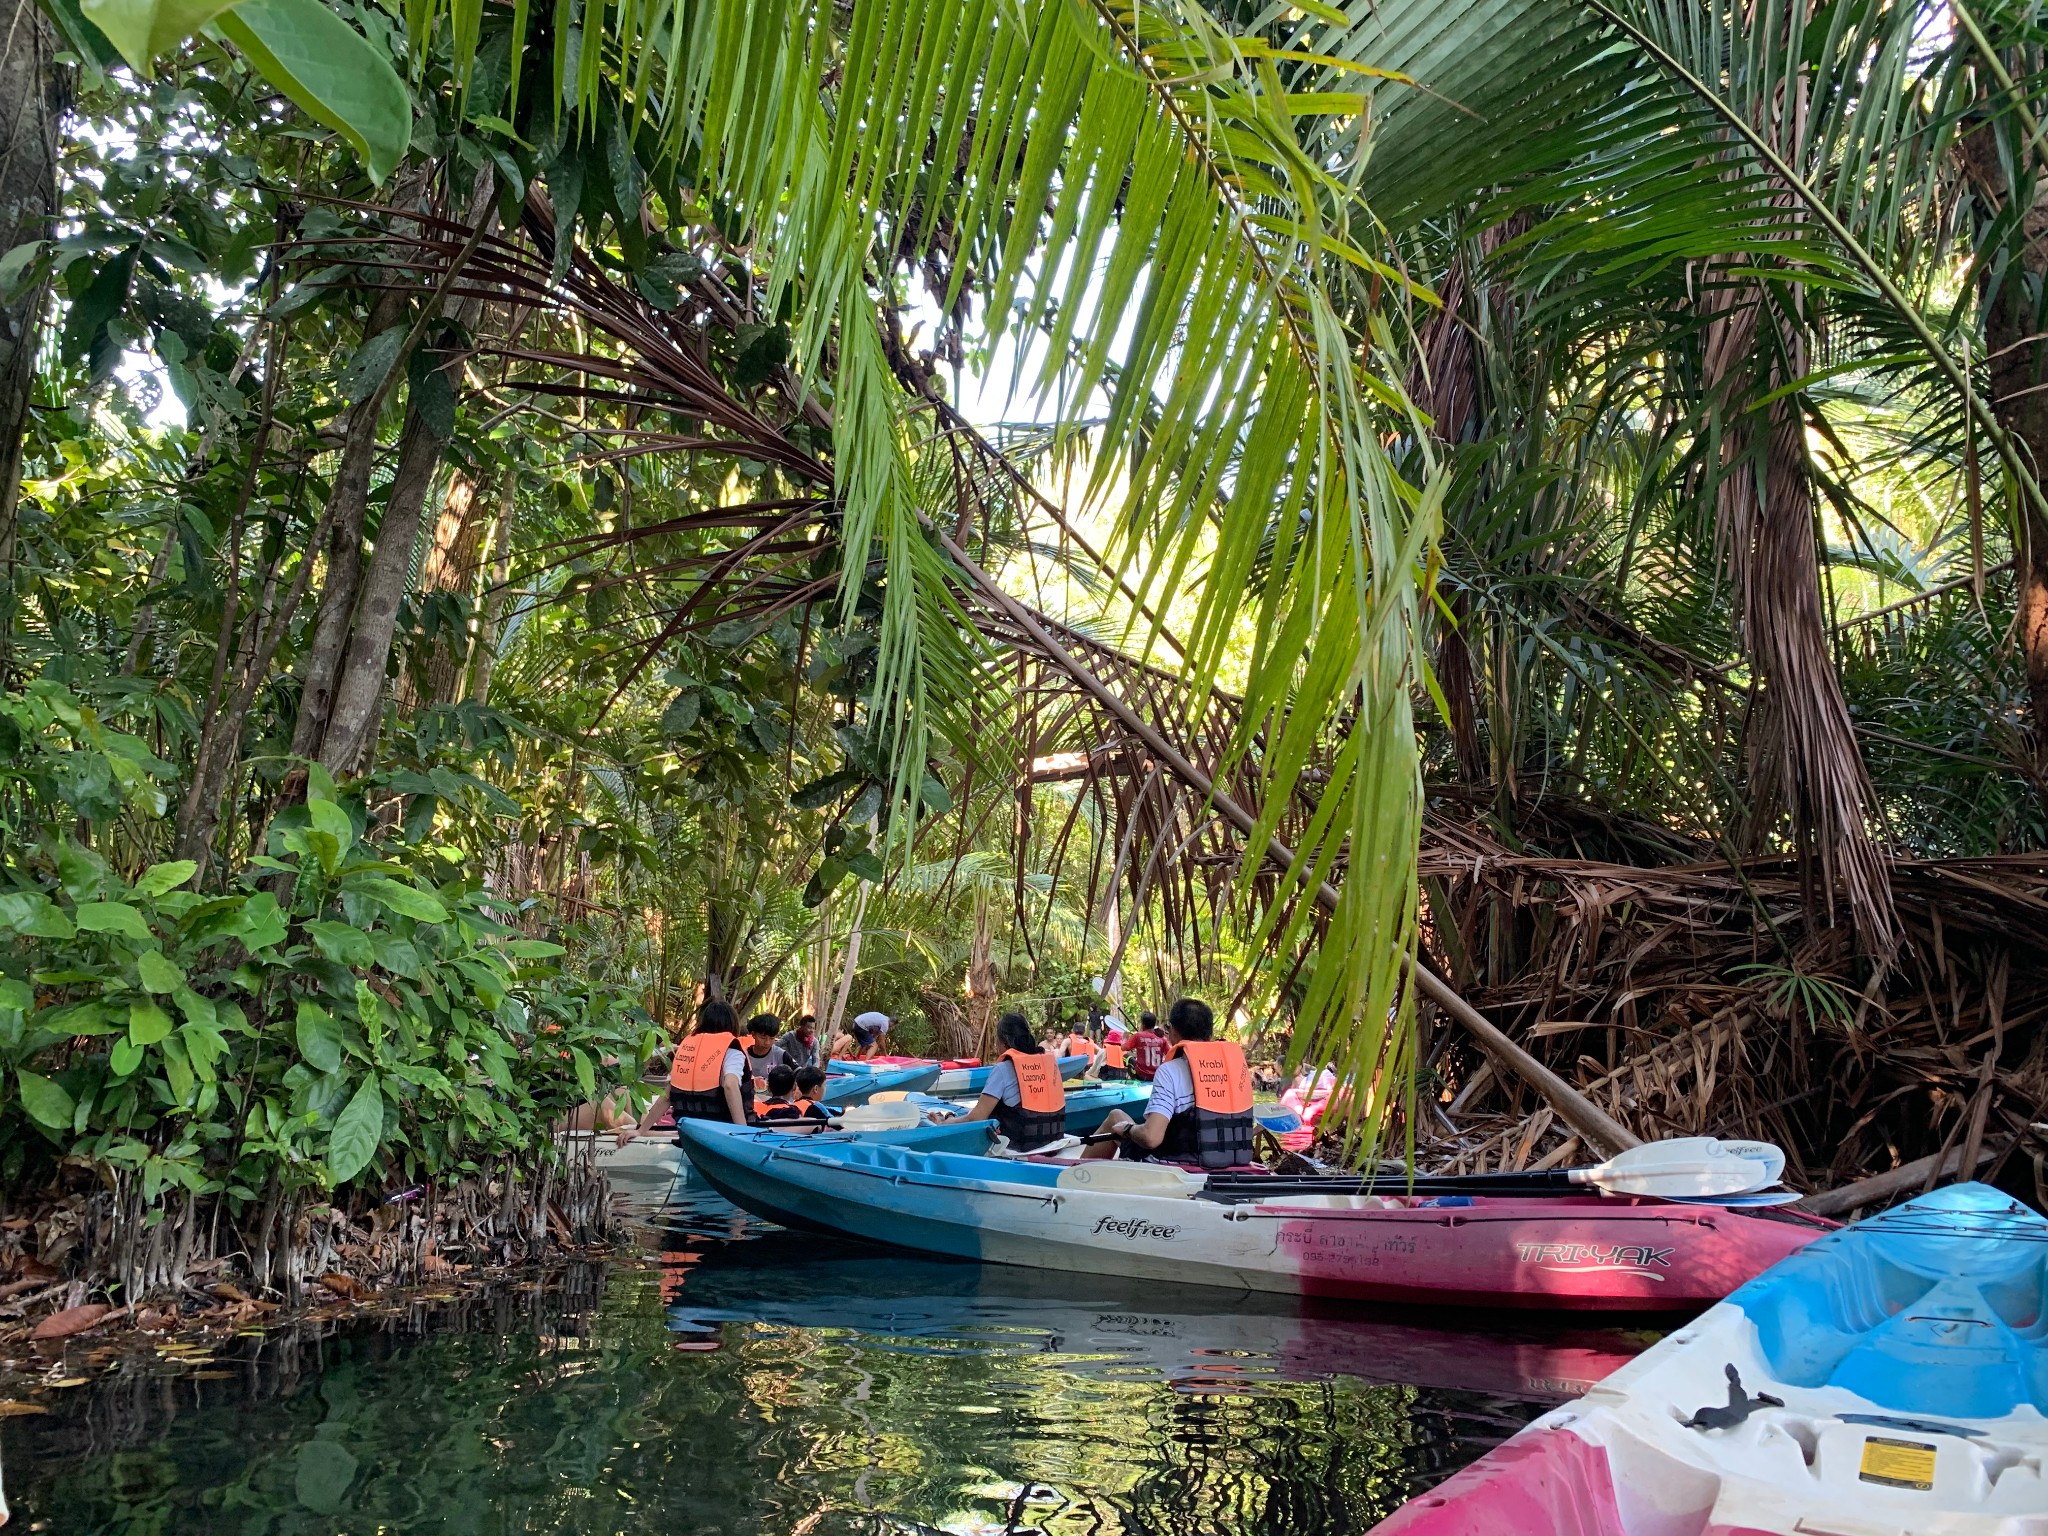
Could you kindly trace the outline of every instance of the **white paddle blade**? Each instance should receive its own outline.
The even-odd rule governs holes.
[[[1738,1157],[1761,1163],[1767,1169],[1773,1182],[1782,1177],[1786,1161],[1786,1155],[1783,1149],[1775,1144],[1766,1141],[1736,1140],[1723,1140],[1722,1145]]]
[[[1737,1155],[1730,1144],[1711,1137],[1687,1137],[1649,1143],[1628,1150],[1594,1168],[1573,1171],[1572,1182],[1588,1183],[1614,1194],[1711,1197],[1761,1189],[1776,1181],[1777,1174],[1766,1161]]]

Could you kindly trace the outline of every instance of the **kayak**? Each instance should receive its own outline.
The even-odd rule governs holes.
[[[935,1062],[874,1072],[828,1077],[820,1098],[828,1106],[845,1107],[865,1103],[877,1093],[894,1091],[913,1092],[928,1090],[943,1070]]]
[[[2042,1330],[2048,1291],[2048,1220],[1981,1183],[1936,1191],[1804,1247],[1565,1407],[1554,1411],[1376,1527],[1375,1536],[1795,1536],[2031,1536],[2048,1530],[2048,1354]]]
[[[1697,1310],[1819,1237],[1829,1224],[1772,1210],[1738,1211],[1712,1205],[1598,1196],[1437,1197],[1286,1193],[1265,1201],[1202,1199],[1203,1177],[1146,1164],[1021,1162],[845,1138],[761,1140],[697,1121],[678,1128],[692,1166],[731,1202],[779,1224],[826,1229],[936,1255],[1277,1293],[1423,1304],[1641,1312]]]
[[[950,1097],[979,1096],[993,1069],[992,1065],[967,1068],[946,1067],[931,1090],[934,1094]],[[1071,1080],[1085,1072],[1092,1059],[1089,1055],[1077,1054],[1059,1058],[1061,1078]]]
[[[1066,1132],[1071,1135],[1086,1135],[1096,1131],[1111,1110],[1118,1108],[1132,1113],[1150,1097],[1148,1085],[1114,1082],[1103,1084],[1089,1084],[1068,1088],[1065,1097]],[[934,1092],[909,1095],[909,1101],[926,1112],[937,1110],[956,1115],[968,1107]],[[976,1147],[965,1150],[981,1151]]]
[[[825,1065],[828,1075],[842,1073],[867,1073],[890,1070],[908,1066],[924,1066],[932,1064],[932,1059],[906,1056],[879,1056],[865,1059],[833,1058]],[[938,1062],[942,1069],[971,1068],[981,1065],[976,1058],[957,1058]]]

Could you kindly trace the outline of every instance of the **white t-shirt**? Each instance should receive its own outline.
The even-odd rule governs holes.
[[[741,1077],[745,1069],[745,1052],[737,1046],[728,1046],[723,1058],[720,1073],[721,1083],[725,1077]]]
[[[1175,1057],[1160,1066],[1154,1077],[1150,1096],[1146,1104],[1145,1117],[1155,1114],[1171,1117],[1195,1106],[1194,1087],[1190,1069],[1184,1057]]]
[[[855,1024],[886,1033],[892,1021],[888,1016],[879,1012],[869,1011],[856,1016],[853,1021]]]

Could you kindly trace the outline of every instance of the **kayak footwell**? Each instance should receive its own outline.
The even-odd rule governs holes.
[[[1516,1437],[1480,1461],[1461,1470],[1430,1493],[1416,1498],[1374,1529],[1372,1536],[1584,1536],[1641,1536],[1646,1527],[1625,1522],[1606,1450],[1564,1429],[1546,1429]],[[1681,1512],[1675,1525],[1659,1519],[1655,1527],[1660,1533],[1684,1530],[1688,1536],[1773,1536],[1759,1528],[1701,1521],[1696,1511],[1690,1520]]]

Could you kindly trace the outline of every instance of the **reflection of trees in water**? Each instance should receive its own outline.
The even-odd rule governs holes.
[[[138,1536],[235,1529],[273,1536],[658,1529],[666,1536],[925,1536],[934,1530],[1037,1531],[1072,1536],[1331,1536],[1363,1530],[1410,1491],[1514,1428],[1532,1409],[1466,1394],[1280,1378],[1262,1355],[1206,1354],[1203,1381],[1172,1386],[1115,1353],[1072,1355],[1042,1329],[985,1327],[948,1338],[888,1339],[845,1331],[729,1323],[695,1336],[669,1332],[652,1278],[616,1284],[601,1313],[592,1312],[604,1275],[596,1270],[555,1284],[473,1297],[429,1317],[394,1316],[338,1339],[314,1328],[222,1352],[223,1381],[141,1375],[114,1382],[48,1420],[0,1421],[11,1466],[29,1481],[16,1512],[53,1528]]]

